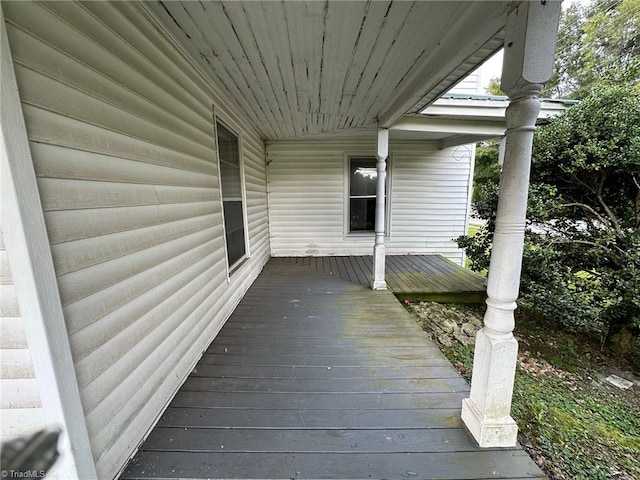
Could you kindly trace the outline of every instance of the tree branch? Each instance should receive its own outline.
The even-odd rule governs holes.
[[[636,197],[635,202],[635,226],[636,228],[640,227],[640,182],[634,173],[633,175],[632,173],[632,179],[637,189]]]
[[[579,207],[589,212],[599,221],[605,226],[608,222],[594,209],[590,205],[575,201],[571,203],[562,204],[561,207]]]
[[[602,207],[613,225],[616,235],[619,239],[624,240],[625,236],[620,224],[619,220],[613,211],[609,207],[604,200],[602,193],[604,186],[606,176],[603,175],[600,179],[597,187],[596,198],[598,202]]]
[[[562,244],[576,244],[585,245],[597,248],[609,254],[612,261],[620,266],[625,266],[624,261],[619,261],[623,259],[627,261],[631,260],[630,254],[624,250],[613,244],[614,250],[606,246],[592,241],[561,238],[556,237],[554,238],[549,238],[549,241],[544,243],[545,245]],[[623,258],[616,258],[619,256]]]
[[[583,186],[583,187],[589,191],[594,194],[597,194],[596,188],[581,180],[575,173],[571,172],[569,172],[569,176],[578,184]]]

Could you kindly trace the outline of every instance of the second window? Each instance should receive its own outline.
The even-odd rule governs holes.
[[[375,231],[376,201],[377,175],[376,162],[376,157],[351,157],[349,160],[349,233],[366,233]],[[387,202],[386,187],[385,189],[385,205]]]

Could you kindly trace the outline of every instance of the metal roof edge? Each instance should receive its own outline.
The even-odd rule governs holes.
[[[453,93],[447,93],[438,98],[442,99],[463,100],[494,101],[507,101],[509,100],[507,96],[473,94]],[[579,103],[580,100],[556,98],[541,98],[540,101],[546,103],[558,103],[566,105],[573,105]]]

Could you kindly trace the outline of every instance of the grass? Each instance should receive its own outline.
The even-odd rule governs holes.
[[[516,332],[520,345],[519,363],[517,368],[512,409],[512,415],[520,427],[519,441],[552,480],[640,479],[640,405],[638,392],[618,390],[599,381],[599,374],[607,362],[615,363],[615,359],[602,354],[598,346],[589,344],[584,339],[520,318]],[[465,377],[470,380],[474,349],[456,343],[450,347],[443,347],[443,352]],[[470,308],[463,306],[451,306],[455,309]]]
[[[470,223],[469,225],[468,232],[468,236],[475,236],[478,232],[481,226],[480,224],[476,224]]]

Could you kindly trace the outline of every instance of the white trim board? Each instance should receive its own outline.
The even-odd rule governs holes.
[[[6,247],[27,337],[40,390],[47,422],[57,423],[63,430],[60,448],[62,454],[55,469],[60,478],[76,478],[89,479],[97,477],[81,403],[49,244],[14,70],[3,13],[0,8],[0,102],[3,119],[0,132],[1,207],[0,216]]]

